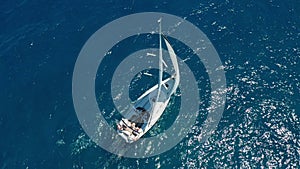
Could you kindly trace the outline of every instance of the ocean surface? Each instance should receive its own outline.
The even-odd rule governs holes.
[[[0,169],[52,169],[139,168],[300,168],[300,80],[300,0],[256,0],[236,1],[231,0],[199,1],[168,0],[163,1],[113,0],[84,1],[8,0],[2,0],[0,4],[0,131]],[[206,34],[218,52],[226,74],[226,106],[217,129],[205,143],[199,143],[199,137],[204,116],[199,113],[199,117],[187,136],[171,150],[156,156],[140,159],[120,157],[110,153],[95,144],[84,132],[77,118],[72,99],[72,76],[75,63],[81,48],[93,33],[106,24],[120,17],[139,12],[164,12],[184,18],[195,25]],[[150,137],[162,132],[174,122],[180,96],[176,96],[171,101],[166,112],[157,124],[145,137]],[[209,83],[203,65],[197,62],[190,62],[190,66],[200,68],[194,71],[195,76],[201,80],[203,104],[209,104]],[[98,102],[105,102],[108,78],[105,82],[96,79],[96,94]],[[120,117],[109,100],[103,109],[110,113],[104,115],[113,126],[114,117]],[[134,51],[136,46],[121,48],[120,52]],[[140,88],[145,85],[133,81],[133,87]],[[156,78],[143,77],[153,84]],[[133,100],[139,95],[133,91],[130,96]],[[120,61],[111,62],[111,69]],[[106,69],[106,75],[112,75],[110,69]],[[187,55],[190,51],[178,51]],[[154,75],[155,70],[151,70]]]

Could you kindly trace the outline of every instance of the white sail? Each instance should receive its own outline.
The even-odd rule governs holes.
[[[158,20],[159,26],[159,75],[158,84],[155,85],[142,94],[134,103],[133,108],[127,113],[124,116],[117,125],[119,135],[127,141],[125,142],[131,143],[139,139],[156,123],[163,113],[169,102],[172,94],[175,92],[179,84],[180,78],[179,72],[179,68],[176,55],[172,47],[165,36],[161,33],[161,19]],[[172,64],[174,68],[175,73],[170,77],[163,80],[163,73],[164,67],[168,67],[167,66],[163,59],[162,52],[162,38],[166,44]]]
[[[177,57],[174,51],[169,42],[166,38],[165,36],[164,39],[164,40],[166,44],[171,60],[175,71],[175,83],[172,90],[171,89],[170,95],[172,95],[175,91],[177,88],[179,84],[180,78],[179,68],[177,60]]]

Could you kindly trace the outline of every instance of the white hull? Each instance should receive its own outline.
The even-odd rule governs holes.
[[[137,140],[145,134],[148,130],[152,128],[155,123],[156,123],[163,113],[169,102],[170,98],[169,96],[172,88],[172,84],[174,84],[174,78],[169,78],[163,81],[163,87],[157,101],[158,85],[156,85],[151,88],[144,93],[142,98],[140,97],[135,103],[133,108],[127,113],[118,124],[118,134],[124,138],[128,143],[132,143],[132,142]],[[121,130],[120,127],[125,125],[126,129]],[[131,127],[134,122],[135,124],[135,128]]]

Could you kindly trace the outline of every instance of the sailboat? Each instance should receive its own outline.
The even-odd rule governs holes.
[[[126,143],[131,143],[140,139],[158,120],[163,113],[167,106],[171,97],[175,92],[179,84],[180,78],[179,68],[177,60],[176,55],[166,36],[162,34],[162,20],[160,19],[158,20],[159,28],[159,78],[158,83],[139,96],[137,100],[134,103],[132,107],[129,111],[121,120],[117,122],[117,129],[118,135],[125,139]],[[167,78],[163,80],[163,72],[165,64],[163,60],[162,49],[162,40],[165,43],[174,69],[174,74]]]

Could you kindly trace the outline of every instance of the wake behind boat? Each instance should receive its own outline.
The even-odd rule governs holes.
[[[118,122],[117,127],[117,131],[120,136],[126,140],[126,142],[131,143],[141,138],[158,120],[164,111],[168,104],[172,94],[174,94],[179,84],[180,79],[179,70],[178,64],[175,52],[167,39],[161,32],[161,20],[162,19],[158,20],[159,26],[159,79],[158,83],[144,93],[135,101],[132,109]],[[175,73],[170,77],[163,80],[163,72],[165,64],[163,60],[162,51],[162,39],[163,39],[167,47]]]

